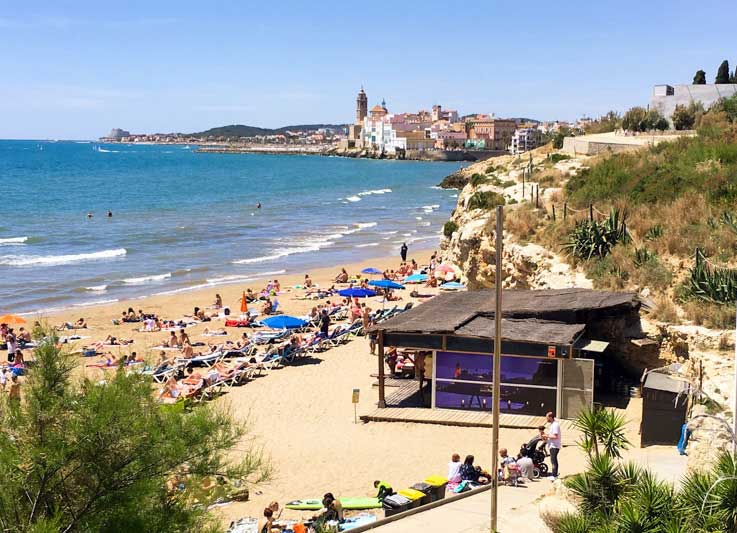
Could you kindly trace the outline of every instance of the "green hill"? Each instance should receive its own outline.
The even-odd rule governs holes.
[[[309,132],[324,128],[338,130],[345,128],[347,125],[339,124],[309,124],[305,125],[295,125],[272,129],[245,125],[230,125],[212,128],[202,132],[188,134],[189,136],[196,137],[208,136],[232,138],[274,135],[282,134],[288,131],[297,132]]]

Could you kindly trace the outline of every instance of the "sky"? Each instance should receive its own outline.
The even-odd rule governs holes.
[[[389,112],[412,111],[438,105],[464,113],[494,113],[500,117],[522,116],[543,120],[569,120],[647,104],[654,84],[690,83],[696,70],[703,68],[711,82],[722,59],[737,67],[734,26],[737,15],[736,0],[691,2],[650,0],[620,0],[616,2],[467,0],[321,1],[135,1],[116,2],[1,0],[0,5],[0,138],[33,139],[93,139],[117,127],[136,133],[194,132],[231,123],[275,128],[292,124],[353,122],[356,93],[363,84],[371,106],[385,98]]]

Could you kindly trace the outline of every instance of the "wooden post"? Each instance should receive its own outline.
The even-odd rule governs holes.
[[[378,331],[378,357],[379,393],[378,408],[386,408],[385,395],[385,383],[384,360],[384,338],[383,331]]]
[[[592,221],[592,223],[594,219],[593,214],[593,204],[590,204],[589,209],[589,213],[590,221]]]
[[[525,170],[523,167],[522,172],[522,197],[524,200],[525,194]]]
[[[539,184],[537,184],[535,190],[535,204],[536,208],[539,208]]]
[[[567,202],[564,202],[564,214],[563,212],[564,222],[567,218]]]
[[[552,207],[552,219],[555,223],[556,220],[556,217],[555,204],[553,204]]]
[[[498,456],[499,444],[500,387],[501,375],[502,305],[502,276],[503,238],[503,206],[496,206],[496,239],[495,294],[494,347],[493,361],[492,408],[492,453],[491,490],[492,494],[490,510],[491,514],[491,532],[496,533],[497,529],[498,499],[498,493],[499,479],[498,474],[499,460]]]

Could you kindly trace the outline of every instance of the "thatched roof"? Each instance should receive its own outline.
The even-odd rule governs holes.
[[[536,334],[533,330],[540,321],[575,326],[580,325],[585,315],[592,313],[628,312],[639,309],[640,304],[635,293],[598,291],[589,289],[572,288],[556,290],[504,290],[502,301],[502,310],[504,318],[517,319],[537,319],[514,327],[515,332],[526,327],[527,339]],[[396,333],[450,334],[474,336],[472,332],[484,330],[483,322],[473,325],[477,317],[490,318],[494,316],[495,294],[493,290],[477,291],[440,294],[429,301],[375,326],[375,330]],[[562,329],[558,332],[565,336],[573,330]]]

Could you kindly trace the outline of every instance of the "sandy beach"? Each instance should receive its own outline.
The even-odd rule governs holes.
[[[329,491],[341,496],[370,496],[374,494],[373,481],[380,478],[389,481],[397,489],[409,486],[431,475],[445,475],[451,453],[474,454],[479,465],[486,466],[491,464],[491,431],[487,429],[399,423],[355,423],[351,398],[353,389],[360,389],[358,416],[375,408],[378,394],[372,376],[378,369],[376,356],[370,354],[367,339],[360,337],[348,343],[282,368],[270,371],[242,386],[232,388],[216,401],[228,404],[237,418],[249,422],[251,439],[266,450],[277,472],[270,482],[252,488],[250,501],[229,503],[215,510],[225,523],[246,516],[260,517],[264,506],[275,499],[282,505],[290,500],[317,497]],[[151,297],[96,307],[78,308],[40,318],[54,325],[84,317],[90,326],[80,334],[91,336],[80,343],[102,340],[108,335],[134,339],[134,345],[112,349],[116,355],[134,351],[146,355],[169,334],[134,332],[135,324],[112,325],[112,321],[130,306],[168,318],[177,319],[192,312],[194,306],[205,307],[212,304],[217,292],[222,296],[224,304],[238,310],[241,292],[246,288],[261,289],[267,280],[244,285],[228,285],[206,290]],[[397,268],[399,257],[385,257],[350,265],[339,265],[308,272],[320,286],[330,286],[332,278],[345,266],[351,275],[366,267]],[[294,299],[303,292],[294,288],[278,298],[283,311],[297,315],[306,313],[316,302]],[[501,429],[501,444],[515,453],[531,435],[529,430]],[[571,445],[560,455],[564,474],[583,467],[581,454]],[[186,329],[193,341],[224,340],[200,336],[205,327],[222,327],[223,321],[215,321]],[[283,289],[299,284],[304,280],[304,272],[289,272],[278,277]],[[422,265],[428,261],[432,250],[413,250],[409,255]],[[285,510],[283,518],[307,517],[309,513]],[[244,330],[228,327],[228,338],[236,340]],[[405,289],[400,305],[413,300]],[[370,298],[366,304],[374,309],[382,304]],[[421,294],[434,293],[437,289],[419,287]],[[572,435],[565,444],[574,444]],[[102,370],[86,369],[102,375]]]

